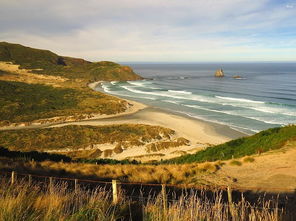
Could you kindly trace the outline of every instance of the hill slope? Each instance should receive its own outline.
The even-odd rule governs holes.
[[[254,154],[266,152],[272,150],[278,149],[284,146],[286,142],[292,141],[296,140],[296,125],[292,125],[284,127],[269,129],[261,132],[249,137],[240,138],[235,140],[230,141],[226,143],[208,148],[195,154],[190,155],[186,155],[170,160],[164,162],[166,163],[184,163],[203,162],[208,161],[227,160],[233,158],[237,158]]]
[[[139,75],[135,74],[131,68],[127,66],[122,66],[118,64],[111,62],[90,62],[82,59],[67,57],[60,56],[50,51],[37,49],[32,48],[23,46],[19,44],[13,44],[5,42],[0,42],[0,61],[9,62],[20,65],[20,68],[29,69],[33,69],[32,71],[35,73],[40,73],[50,75],[54,75],[63,76],[69,78],[80,78],[85,79],[89,81],[110,80],[133,80],[142,79]]]
[[[130,67],[124,66],[111,62],[91,62],[80,59],[60,56],[50,51],[31,48],[17,44],[13,44],[5,42],[0,42],[0,126],[14,126],[15,123],[22,124],[31,124],[33,120],[37,123],[60,122],[86,119],[95,115],[107,114],[106,115],[122,113],[131,109],[133,104],[115,97],[94,91],[86,86],[90,82],[96,81],[123,80],[132,80],[143,79],[135,73]],[[56,117],[60,119],[51,119]]]

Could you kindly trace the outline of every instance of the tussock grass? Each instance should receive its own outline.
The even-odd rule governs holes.
[[[14,170],[20,173],[27,173],[57,176],[64,175],[62,176],[67,176],[75,174],[75,176],[83,178],[92,178],[108,180],[117,179],[122,182],[132,182],[155,183],[180,184],[199,184],[200,180],[196,180],[197,175],[201,175],[214,174],[219,168],[218,164],[212,163],[194,164],[172,165],[126,164],[119,165],[103,164],[100,165],[83,163],[69,163],[46,161],[41,162],[29,161],[18,161],[7,159],[1,159],[0,164],[0,169],[5,170]],[[203,184],[207,184],[205,180]]]
[[[165,161],[162,163],[183,163],[202,162],[209,161],[228,160],[232,158],[238,158],[251,155],[258,154],[265,152],[282,148],[286,146],[286,144],[292,142],[296,140],[296,125],[287,125],[289,126],[268,129],[260,132],[252,136],[236,139],[216,146],[210,147],[204,150],[200,151],[195,154],[190,154],[186,155],[176,158]]]
[[[231,207],[227,202],[223,202],[221,192],[216,192],[213,199],[209,199],[203,191],[200,195],[193,193],[187,195],[183,195],[173,200],[168,199],[167,209],[163,207],[163,200],[161,196],[156,197],[148,196],[148,201],[132,201],[126,196],[121,194],[117,205],[112,204],[111,193],[105,189],[101,188],[90,190],[84,190],[78,188],[76,192],[68,188],[65,183],[54,184],[51,188],[39,186],[38,184],[29,185],[25,181],[20,181],[12,186],[4,179],[2,179],[0,184],[0,220],[16,221],[17,220],[52,220],[91,221],[100,220],[104,221],[117,220],[147,220],[151,221],[208,220],[218,220],[222,221],[233,220],[249,220],[274,221],[281,220],[282,212],[276,205],[274,206],[271,201],[264,201],[260,203],[260,208],[255,207],[243,199],[235,204]],[[231,216],[230,208],[233,208]]]
[[[61,127],[37,129],[16,130],[4,131],[0,131],[0,142],[3,146],[13,150],[36,150],[40,151],[49,150],[60,150],[67,148],[74,150],[76,149],[90,147],[92,148],[94,144],[103,144],[108,143],[114,144],[119,144],[115,151],[119,151],[118,147],[123,147],[122,143],[125,143],[125,148],[135,145],[141,145],[143,140],[147,142],[158,141],[162,139],[168,139],[175,134],[175,131],[164,127],[138,124],[121,124],[117,125],[96,126],[76,125],[72,125]],[[112,154],[113,150],[104,152],[105,157]]]
[[[242,164],[243,163],[237,160],[233,160],[229,162],[230,165],[235,166],[241,166]]]
[[[244,159],[243,157],[243,162],[247,163],[251,163],[255,161],[256,160],[252,157],[245,157]]]

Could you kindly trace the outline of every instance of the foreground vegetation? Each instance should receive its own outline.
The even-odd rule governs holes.
[[[261,202],[262,208],[256,208],[243,200],[231,205],[223,202],[221,193],[216,193],[214,199],[210,200],[204,193],[199,196],[193,194],[186,196],[182,196],[178,199],[173,201],[169,201],[167,208],[163,208],[163,200],[161,196],[157,197],[149,196],[147,201],[132,200],[123,195],[117,204],[112,204],[112,196],[110,192],[102,188],[90,190],[77,189],[76,191],[70,190],[65,183],[55,184],[56,185],[41,188],[38,184],[30,185],[24,181],[12,185],[5,179],[1,179],[0,188],[0,220],[8,220],[12,221],[21,220],[83,220],[103,220],[145,220],[149,221],[160,220],[174,221],[185,220],[231,220],[231,217],[236,220],[251,220],[272,221],[281,220],[282,211],[268,201]],[[232,211],[232,214],[228,211]]]
[[[296,141],[296,125],[291,125],[283,127],[274,128],[262,131],[252,136],[236,139],[217,146],[209,147],[207,149],[200,151],[195,154],[190,155],[186,155],[173,159],[165,161],[164,163],[184,163],[201,162],[210,161],[227,160],[233,158],[238,158],[255,154],[258,154],[272,150],[279,149],[284,146],[286,142],[292,141]]]

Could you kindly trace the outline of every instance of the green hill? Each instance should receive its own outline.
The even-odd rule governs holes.
[[[21,68],[28,69],[36,69],[32,71],[35,73],[40,73],[50,75],[56,75],[74,79],[80,78],[85,79],[89,81],[108,80],[133,80],[142,79],[139,75],[135,74],[131,68],[127,66],[122,66],[116,63],[103,61],[104,62],[90,62],[82,59],[76,58],[66,57],[60,56],[50,51],[37,49],[32,48],[23,46],[19,44],[13,44],[5,42],[0,42],[0,61],[11,62],[14,64],[19,64]]]
[[[162,163],[184,163],[203,162],[208,161],[227,160],[233,158],[237,158],[250,155],[266,152],[272,150],[278,149],[283,147],[287,142],[296,140],[296,125],[291,125],[285,127],[273,128],[260,132],[252,136],[236,139],[220,145],[214,146],[198,152],[196,154],[186,155],[180,157],[165,161]]]
[[[125,111],[127,107],[127,102],[116,98],[112,97],[90,90],[80,90],[69,88],[55,88],[47,85],[37,84],[29,84],[21,82],[0,81],[0,124],[5,125],[5,122],[28,122],[39,119],[61,116],[75,116],[79,117],[79,115],[95,113],[100,114],[116,114]]]

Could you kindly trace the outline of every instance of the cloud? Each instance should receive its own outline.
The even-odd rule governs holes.
[[[188,60],[205,61],[229,59],[256,59],[259,52],[273,51],[273,60],[277,59],[276,51],[286,52],[290,48],[295,49],[294,40],[296,23],[295,10],[286,6],[292,2],[279,3],[271,0],[191,0],[144,0],[140,1],[136,0],[90,0],[82,1],[74,0],[52,1],[28,0],[2,0],[0,4],[0,39],[16,42],[39,48],[47,48],[63,55],[78,56],[94,60],[140,61],[173,61]],[[276,47],[280,39],[280,47]],[[290,59],[296,59],[293,55]],[[270,55],[266,56],[270,59]]]

